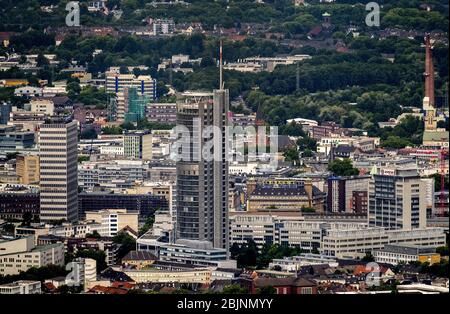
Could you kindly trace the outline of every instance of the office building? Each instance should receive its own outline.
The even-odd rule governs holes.
[[[146,110],[148,105],[152,99],[150,96],[143,94],[138,93],[136,88],[128,88],[127,98],[128,104],[127,108],[129,108],[125,114],[125,122],[137,122],[140,120],[145,119],[146,115]]]
[[[228,259],[226,250],[221,248],[213,248],[211,241],[201,241],[181,239],[172,244],[166,243],[161,244],[159,251],[159,260],[164,261],[192,265],[199,267],[213,267],[236,268],[236,261]]]
[[[211,241],[204,241],[180,239],[173,243],[168,243],[160,241],[165,237],[157,236],[150,236],[147,234],[140,237],[137,241],[137,246],[138,252],[149,252],[155,255],[159,261],[164,262],[196,267],[211,267],[236,268],[236,261],[228,258],[227,250],[222,248],[214,248]]]
[[[64,243],[59,243],[41,246],[36,246],[32,235],[28,237],[20,238],[4,241],[0,241],[0,275],[15,275],[24,272],[33,267],[37,268],[49,265],[55,265],[64,266]]]
[[[55,105],[53,101],[49,99],[41,98],[43,99],[37,98],[30,101],[30,111],[32,112],[43,113],[49,116],[53,116],[55,112]]]
[[[170,124],[176,124],[176,103],[149,103],[147,106],[146,114],[148,122],[154,122]]]
[[[138,212],[141,217],[147,217],[151,215],[155,209],[168,210],[169,203],[165,197],[160,195],[144,194],[123,194],[113,193],[109,191],[104,192],[89,192],[91,193],[81,192],[78,197],[80,217],[84,217],[87,212],[94,211],[98,211],[104,209],[125,209],[134,212]]]
[[[142,160],[107,160],[109,161],[88,162],[84,162],[78,166],[78,178],[79,186],[84,190],[91,189],[96,187],[114,190],[123,190],[135,186],[136,182],[142,182],[147,179],[148,166]]]
[[[285,257],[277,259],[273,259],[271,263],[269,264],[269,268],[272,269],[275,267],[279,267],[281,271],[296,272],[303,266],[318,265],[322,265],[326,264],[332,267],[337,267],[338,263],[336,259],[328,256],[317,254],[307,253],[303,253],[297,256]]]
[[[0,285],[0,294],[40,294],[41,292],[41,281],[36,281],[20,280],[14,282]]]
[[[148,75],[144,75],[136,76],[132,74],[121,74],[114,71],[106,72],[106,93],[114,93],[123,92],[125,88],[136,88],[138,94],[143,95],[148,95],[152,100],[156,99],[156,80],[151,78],[152,77]]]
[[[310,252],[316,251],[320,248],[322,235],[325,229],[330,228],[341,230],[358,228],[362,228],[366,226],[366,222],[345,221],[341,221],[331,218],[332,219],[323,218],[316,220],[307,219],[299,213],[287,212],[236,212],[230,214],[230,245],[236,244],[241,245],[246,244],[249,239],[254,240],[259,250],[265,245],[270,245],[274,244],[298,247],[305,251]]]
[[[323,212],[326,195],[319,190],[309,179],[303,180],[284,178],[271,178],[267,179],[249,179],[247,182],[247,188],[248,200],[247,208],[248,212],[265,211],[275,212],[279,211],[284,212],[289,211],[296,212],[300,212],[302,208],[314,209],[317,212]]]
[[[5,184],[0,186],[0,218],[5,219],[22,219],[25,213],[30,213],[33,218],[38,218],[40,211],[40,200],[39,189],[35,187],[28,187],[21,185],[15,185]]]
[[[367,213],[368,209],[368,191],[353,191],[352,194],[352,209],[354,213],[363,214],[363,213]]]
[[[131,131],[124,134],[124,143],[123,141],[124,149],[124,157],[130,157],[134,159],[142,159],[147,160],[152,159],[152,134],[148,131]]]
[[[322,236],[321,246],[319,250],[322,254],[329,256],[333,256],[338,258],[347,259],[363,258],[367,253],[383,249],[387,244],[406,245],[413,245],[425,248],[435,248],[446,245],[446,235],[443,228],[432,228],[408,230],[388,230],[384,228],[365,228],[342,230],[330,229],[326,230]]]
[[[11,103],[3,102],[1,103],[0,104],[0,125],[4,124],[5,125],[8,123],[10,115],[11,109],[12,111],[12,107]]]
[[[357,212],[353,205],[353,200],[354,192],[366,192],[367,194],[369,180],[370,176],[351,176],[349,177],[332,177],[328,178],[327,182],[328,186],[327,201],[327,211],[332,212],[349,212],[347,213]]]
[[[395,265],[402,263],[406,264],[412,262],[428,263],[430,265],[440,262],[440,254],[436,253],[436,249],[434,248],[416,246],[412,245],[387,245],[382,249],[373,251],[372,254],[374,258],[376,263],[386,263],[390,264]]]
[[[24,131],[18,131],[15,126],[10,126],[2,125],[0,128],[0,153],[15,153],[18,151],[29,149],[33,147],[35,143],[35,136],[34,132]]]
[[[18,155],[16,158],[16,173],[20,179],[20,183],[25,185],[32,184],[39,184],[39,178],[40,174],[39,173],[40,169],[39,160],[39,155]]]
[[[426,213],[427,209],[426,204],[426,184],[420,177],[416,168],[398,167],[385,167],[381,168],[374,168],[371,173],[372,177],[369,181],[368,206],[368,224],[372,227],[383,227],[389,229],[403,229],[407,230],[416,229],[422,229],[426,227]]]
[[[77,122],[69,119],[61,118],[48,119],[41,127],[39,136],[40,152],[40,217],[43,222],[63,220],[71,222],[77,221],[78,217],[78,202],[77,198],[78,192],[77,169],[77,142],[78,138],[77,129]]]
[[[216,90],[212,93],[196,92],[185,92],[177,101],[177,125],[182,125],[187,129],[189,134],[182,134],[192,139],[186,147],[178,147],[177,176],[177,212],[176,235],[177,239],[186,239],[206,241],[212,242],[215,248],[228,248],[228,219],[227,215],[228,207],[228,169],[225,128],[228,122],[227,117],[229,102],[228,90]],[[218,158],[209,161],[202,157],[202,153],[206,140],[201,137],[202,130],[209,126],[215,126],[221,130],[220,147],[214,147],[214,153]]]
[[[132,212],[125,209],[105,209],[98,211],[92,211],[86,212],[85,216],[87,221],[93,221],[101,225],[100,229],[96,229],[101,236],[109,237],[116,236],[120,231],[126,227],[130,228],[136,232],[138,231],[138,220],[139,212]]]

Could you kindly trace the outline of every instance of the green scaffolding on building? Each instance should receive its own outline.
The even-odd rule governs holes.
[[[146,95],[138,94],[136,88],[128,88],[128,111],[125,115],[125,122],[136,122],[145,118],[146,108],[147,104],[151,102],[152,98]]]

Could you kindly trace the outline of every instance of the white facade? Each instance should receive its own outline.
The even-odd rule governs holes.
[[[301,215],[293,213],[277,214],[245,213],[234,212],[236,213],[230,213],[230,245],[235,243],[239,244],[243,244],[247,243],[247,239],[253,239],[260,249],[265,244],[276,244],[294,246],[300,247],[305,250],[311,251],[320,247],[322,234],[325,228],[344,229],[352,229],[365,227],[367,223],[357,222],[328,222],[325,220],[314,221],[306,220]]]
[[[33,267],[42,267],[50,264],[64,266],[64,244],[60,243],[42,246],[35,246],[33,235],[29,237],[0,242],[0,275],[15,275],[24,272]]]
[[[119,156],[123,156],[124,154],[124,149],[123,145],[109,145],[107,146],[100,146],[100,154],[105,155]]]
[[[444,229],[440,228],[433,228],[410,230],[387,230],[383,228],[360,228],[362,229],[344,230],[335,230],[331,229],[326,231],[322,238],[320,252],[326,255],[341,258],[352,258],[363,257],[368,252],[383,249],[386,244],[403,244],[434,248],[445,245],[446,239]]]
[[[41,292],[41,282],[39,281],[31,281],[21,280],[16,282],[0,285],[0,294],[40,294]]]

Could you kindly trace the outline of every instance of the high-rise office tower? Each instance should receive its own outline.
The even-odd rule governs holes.
[[[228,213],[228,191],[229,187],[228,166],[228,131],[229,91],[223,88],[222,73],[222,43],[220,49],[220,81],[219,88],[212,93],[196,92],[186,92],[177,100],[177,125],[185,128],[181,135],[189,139],[187,151],[184,147],[178,147],[177,176],[177,200],[176,239],[181,238],[211,242],[215,248],[224,248],[228,251],[229,246]],[[202,132],[209,127],[214,127],[220,130],[220,134],[212,134],[208,137],[203,137]],[[204,151],[209,151],[211,158],[204,158]],[[213,148],[207,144],[214,142]]]
[[[226,159],[226,136],[227,114],[229,106],[229,97],[228,90],[218,89],[212,93],[194,92],[189,92],[182,94],[177,103],[177,124],[185,127],[190,131],[187,135],[191,138],[188,151],[180,148],[179,155],[182,160],[177,161],[177,238],[212,241],[214,247],[223,248],[228,248],[228,219],[227,215],[228,201],[228,163]],[[220,157],[207,160],[201,156],[207,139],[201,137],[202,130],[209,126],[217,126],[221,131],[219,147],[214,146],[214,153],[220,153]]]
[[[372,177],[369,181],[368,204],[368,222],[370,227],[383,227],[389,229],[403,229],[407,230],[418,229],[422,229],[426,227],[427,198],[426,193],[426,184],[419,176],[417,169],[403,168],[389,168],[385,167],[381,169],[372,170]]]
[[[45,222],[61,220],[66,220],[72,222],[78,220],[78,194],[77,171],[77,122],[67,118],[53,118],[47,120],[40,128],[39,142],[40,152],[40,217],[41,221]]]

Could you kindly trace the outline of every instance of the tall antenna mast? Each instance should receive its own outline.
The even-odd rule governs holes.
[[[219,85],[220,83],[219,89],[223,89],[223,66],[222,49],[222,40],[220,40],[220,47],[219,64],[219,68],[220,74],[219,72],[220,80]]]

